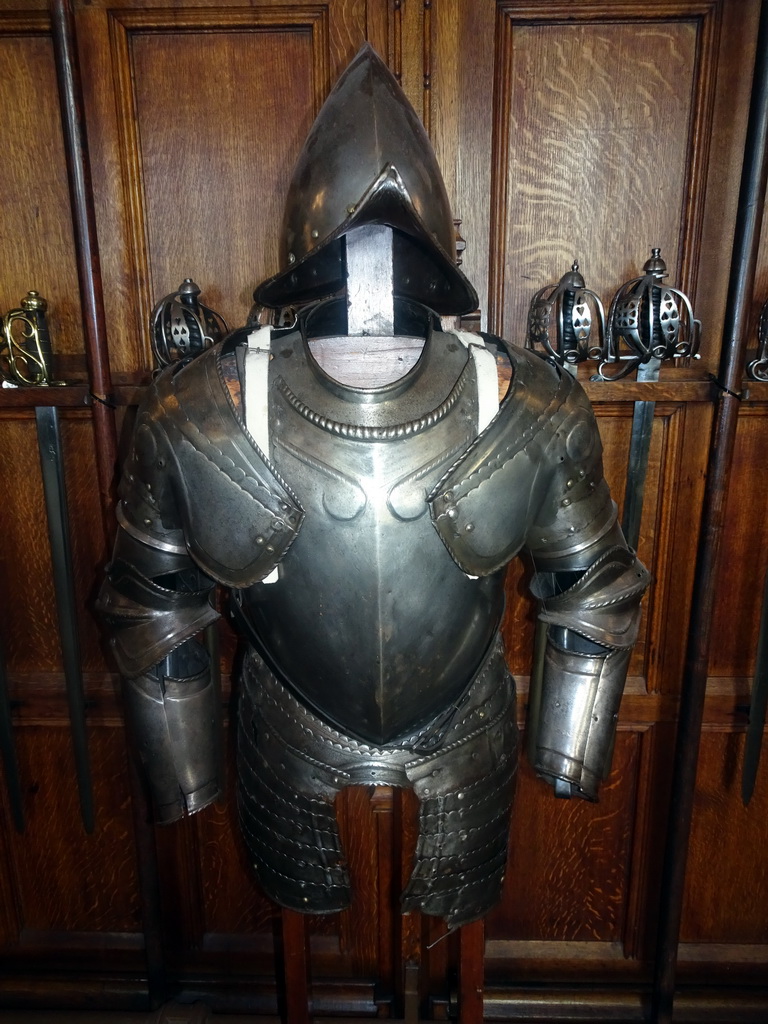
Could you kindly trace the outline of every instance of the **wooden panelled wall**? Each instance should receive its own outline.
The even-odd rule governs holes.
[[[657,407],[639,554],[655,575],[622,709],[614,766],[597,805],[560,801],[522,764],[504,897],[485,925],[486,1014],[497,1019],[568,1019],[570,1002],[603,1007],[603,1018],[638,1019],[651,974],[670,772],[713,400],[708,374],[717,371],[758,14],[757,0],[367,0],[114,0],[82,0],[76,12],[115,398],[123,426],[152,368],[146,323],[154,301],[191,275],[232,326],[245,321],[254,285],[275,270],[281,208],[292,164],[329,87],[367,37],[394,69],[432,137],[466,246],[464,268],[477,286],[488,328],[521,343],[529,298],[578,259],[589,284],[607,302],[622,282],[640,272],[651,246],[660,245],[674,282],[689,292],[704,326],[701,360],[665,369],[656,385],[585,383],[598,413],[613,494],[623,493],[633,399],[652,395]],[[232,801],[158,831],[134,819],[117,678],[92,615],[93,599],[107,556],[95,478],[94,442],[89,407],[71,402],[61,411],[96,803],[96,829],[88,836],[80,823],[52,588],[31,395],[0,394],[0,626],[13,700],[27,830],[15,832],[3,788],[0,815],[0,1008],[54,1006],[125,1009],[147,1006],[149,969],[164,995],[201,996],[219,1010],[276,1013],[279,918],[251,876],[237,833]],[[726,1019],[768,1019],[768,763],[748,809],[741,805],[739,778],[763,577],[768,567],[768,385],[752,384],[740,414],[717,605],[680,947],[680,984],[702,990],[731,1010]],[[0,309],[10,309],[32,287],[48,298],[59,376],[84,385],[86,373],[72,230],[49,18],[44,0],[4,0],[0,6]],[[445,1016],[454,996],[460,943],[438,922],[398,916],[397,897],[414,839],[413,800],[384,788],[346,790],[338,807],[357,894],[351,910],[309,922],[314,1013],[394,1014],[404,959],[421,960],[422,1012]],[[510,571],[506,639],[524,710],[534,615],[522,568]],[[761,250],[753,310],[768,298],[768,237]],[[225,700],[235,641],[222,627]]]

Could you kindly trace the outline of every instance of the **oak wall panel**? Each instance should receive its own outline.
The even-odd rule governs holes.
[[[50,552],[34,415],[32,410],[13,410],[0,412],[0,487],[4,496],[4,542],[0,549],[0,614],[9,672],[15,675],[61,672],[62,665]],[[94,594],[106,560],[95,476],[92,429],[88,413],[72,411],[60,416],[61,445],[70,524],[76,607],[83,670],[105,672],[101,633],[93,613]]]
[[[502,904],[487,917],[486,932],[488,939],[612,942],[621,940],[627,895],[638,750],[637,735],[630,733],[619,734],[612,773],[601,789],[600,800],[596,805],[580,800],[556,800],[547,784],[535,778],[527,763],[522,761],[512,821],[510,852]]]
[[[717,582],[718,599],[715,605],[709,672],[712,677],[735,677],[742,680],[741,689],[748,691],[751,685],[747,679],[753,675],[765,575],[768,570],[768,550],[765,543],[765,523],[768,504],[768,410],[765,405],[746,403],[740,409],[723,534],[720,572]]]
[[[768,773],[762,764],[752,801],[745,808],[741,799],[741,772],[743,760],[744,733],[705,726],[702,738],[681,935],[681,941],[694,943],[711,942],[743,944],[768,944],[768,857],[765,852],[768,838]],[[762,959],[768,964],[768,949],[764,948]]]
[[[527,314],[528,286],[533,290],[560,275],[577,256],[589,284],[599,292],[612,293],[620,282],[639,272],[651,246],[659,245],[670,269],[686,289],[694,285],[709,138],[719,13],[717,3],[671,3],[632,12],[625,4],[552,4],[545,14],[537,4],[498,3],[494,152],[489,321],[516,341]],[[642,75],[626,75],[629,64]]]
[[[90,46],[81,45],[87,77],[86,94],[97,174],[96,197],[100,234],[114,239],[104,263],[112,365],[117,379],[145,379],[152,365],[147,325],[154,303],[189,275],[199,282],[206,300],[234,327],[246,321],[255,285],[277,269],[279,226],[290,173],[311,123],[331,85],[365,38],[366,14],[363,0],[328,0],[324,3],[287,2],[250,4],[239,0],[214,6],[192,0],[183,6],[132,1],[115,9],[105,2],[92,3],[81,13]]]
[[[50,302],[50,327],[56,352],[61,355],[82,354],[80,308],[64,150],[60,122],[52,43],[47,15],[43,12],[0,11],[0,108],[3,112],[3,159],[0,163],[0,194],[3,198],[0,237],[0,259],[3,269],[0,285],[0,312],[17,307],[29,289],[35,289]]]
[[[137,933],[140,929],[135,857],[129,803],[123,730],[112,727],[92,727],[88,732],[94,783],[95,829],[92,835],[86,835],[81,821],[69,731],[64,721],[56,725],[31,723],[15,730],[20,772],[25,787],[25,834],[10,833],[9,850],[19,900],[22,944],[40,944],[46,933],[71,933],[71,945],[94,946],[93,933]]]

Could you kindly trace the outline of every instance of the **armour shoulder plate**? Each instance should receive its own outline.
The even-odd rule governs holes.
[[[137,417],[133,453],[121,486],[121,523],[130,533],[151,546],[172,551],[188,550],[202,569],[216,581],[232,587],[247,587],[265,578],[280,561],[298,533],[304,515],[295,497],[248,433],[229,396],[220,368],[221,346],[215,346],[184,367],[171,367],[152,384]]]
[[[511,384],[495,418],[442,480],[429,499],[434,524],[455,561],[467,574],[481,576],[496,572],[526,546],[538,561],[554,565],[589,547],[612,528],[617,514],[603,477],[601,441],[589,402],[577,380],[533,354],[495,339],[505,348],[514,369]]]

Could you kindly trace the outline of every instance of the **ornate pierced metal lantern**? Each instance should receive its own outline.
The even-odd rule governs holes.
[[[179,361],[193,358],[222,338],[227,331],[227,325],[220,315],[197,300],[201,290],[191,278],[186,278],[177,291],[166,296],[157,303],[151,316],[152,347],[158,366],[163,367]]]
[[[630,280],[620,287],[611,304],[607,322],[604,351],[599,369],[599,378],[617,380],[639,368],[638,379],[657,379],[660,362],[670,359],[697,357],[700,339],[701,323],[694,318],[690,301],[683,292],[662,282],[669,272],[658,248],[652,248],[650,259],[645,263],[643,276]],[[604,368],[610,364],[622,364],[617,372],[605,373]]]
[[[599,359],[602,350],[604,331],[604,311],[600,298],[586,286],[577,261],[573,262],[571,270],[562,276],[558,284],[545,286],[536,293],[530,304],[526,347],[533,350],[542,349],[547,357],[574,372],[576,364],[591,359]]]

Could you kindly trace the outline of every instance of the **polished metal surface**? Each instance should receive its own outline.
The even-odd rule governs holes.
[[[66,489],[64,476],[58,415],[58,410],[52,406],[40,406],[35,408],[40,460],[53,574],[54,590],[77,779],[83,823],[87,832],[92,832],[94,827],[94,807],[85,713],[85,699],[81,665],[77,614]]]
[[[607,323],[604,348],[597,378],[618,380],[637,368],[637,381],[657,381],[663,361],[684,358],[697,358],[702,324],[694,318],[690,301],[683,292],[663,283],[668,271],[659,249],[653,248],[650,259],[645,263],[643,276],[629,281],[620,287],[611,304]],[[623,532],[629,547],[636,549],[639,542],[643,503],[655,408],[654,401],[635,402],[622,521]],[[620,368],[607,373],[607,368],[616,365]]]
[[[203,647],[191,640],[184,643],[146,673],[126,680],[123,689],[124,706],[132,721],[132,733],[138,740],[138,752],[147,773],[158,823],[167,823],[197,811],[219,798],[222,789],[221,778],[220,723],[219,695],[212,683],[208,655]]]
[[[653,248],[650,259],[644,265],[644,274],[627,282],[619,288],[612,301],[607,320],[604,349],[597,377],[608,380],[618,380],[652,359],[665,360],[683,358],[697,358],[702,325],[694,316],[690,301],[683,291],[663,283],[668,274],[667,268],[658,248]],[[618,365],[618,370],[608,369]]]
[[[444,916],[451,927],[480,917],[498,900],[503,879],[517,746],[513,687],[498,637],[504,602],[504,566],[523,549],[532,554],[549,637],[538,729],[537,769],[561,793],[593,797],[605,767],[645,576],[623,539],[603,475],[600,439],[585,392],[568,371],[497,339],[446,332],[437,316],[474,310],[477,295],[454,264],[455,231],[437,164],[423,128],[396,82],[370,48],[365,46],[339,81],[313,127],[294,174],[286,207],[281,271],[255,290],[256,302],[293,311],[254,337],[253,323],[181,368],[170,368],[155,380],[138,415],[133,451],[121,490],[121,535],[101,602],[115,635],[138,724],[146,736],[145,758],[166,818],[194,807],[208,773],[181,787],[184,743],[170,751],[162,724],[193,737],[210,717],[208,685],[188,685],[198,669],[152,668],[147,660],[186,650],[196,616],[215,615],[208,594],[214,581],[230,588],[235,625],[247,640],[238,728],[239,804],[243,835],[266,893],[286,907],[322,914],[339,910],[350,900],[349,879],[332,801],[344,785],[410,786],[419,798],[419,834],[413,871],[403,895],[403,909]],[[401,373],[358,384],[329,373],[313,355],[353,332],[369,340],[405,338],[418,357]],[[588,343],[589,326],[575,299],[569,315],[575,345]],[[512,384],[497,407],[496,359],[509,362]]]
[[[199,301],[200,289],[191,278],[186,278],[175,292],[164,297],[154,307],[150,320],[151,341],[157,367],[164,367],[179,361],[193,358],[222,339],[227,331],[227,325],[220,315]]]
[[[526,347],[533,350],[541,349],[546,356],[575,374],[577,363],[599,358],[604,342],[605,316],[601,300],[594,292],[587,288],[578,263],[574,261],[571,270],[562,276],[558,284],[545,286],[536,293],[530,303]]]
[[[529,721],[529,754],[536,772],[553,784],[557,795],[596,799],[599,784],[610,766],[616,722],[632,645],[636,639],[640,616],[640,601],[650,581],[649,574],[623,543],[604,550],[589,569],[571,583],[572,573],[538,573],[532,587],[542,602],[538,620],[548,627],[541,682],[534,719]]]
[[[558,784],[563,782],[575,790],[575,794],[591,800],[597,799],[598,788],[606,772],[606,759],[611,751],[629,657],[629,651],[616,651],[601,655],[573,653],[553,642],[551,636],[545,652],[541,718],[535,742],[534,770],[561,791],[558,795],[570,796],[572,792],[563,790]]]
[[[214,581],[204,575],[186,554],[172,552],[144,543],[120,527],[110,563],[96,603],[96,608],[109,628],[111,649],[121,673],[130,678],[146,672],[177,646],[218,619],[220,615],[211,604]]]
[[[36,291],[30,290],[20,304],[20,308],[8,311],[2,318],[2,337],[0,341],[0,377],[11,386],[42,386],[61,385],[63,382],[53,380],[53,353],[46,319],[47,301]]]
[[[270,369],[271,419],[275,426],[272,460],[280,476],[289,483],[306,515],[296,540],[280,562],[277,582],[265,587],[257,584],[243,592],[243,604],[256,632],[263,639],[272,667],[305,701],[342,730],[366,742],[386,743],[434,716],[466,686],[498,626],[503,604],[503,581],[500,574],[472,580],[452,561],[431,524],[426,496],[473,439],[476,410],[474,365],[452,335],[431,331],[414,370],[392,385],[374,389],[352,389],[332,380],[310,359],[303,331],[276,341]]]
[[[346,235],[347,305],[347,334],[351,336],[386,336],[394,334],[394,313],[393,244],[392,229],[386,225],[372,224],[353,229]]]
[[[499,641],[493,642],[459,701],[415,732],[382,747],[361,743],[328,725],[283,687],[253,649],[244,666],[238,733],[238,805],[243,834],[262,886],[283,906],[325,914],[344,908],[350,901],[348,868],[333,809],[333,799],[344,786],[385,784],[413,788],[420,800],[419,835],[412,875],[402,895],[403,908],[445,917],[451,928],[483,915],[498,900],[506,862],[508,818],[513,794],[516,760],[515,694]]]
[[[594,417],[582,388],[573,378],[532,353],[495,339],[512,363],[513,379],[496,418],[442,479],[429,498],[434,524],[455,560],[467,574],[483,575],[497,571],[525,547],[540,565],[561,569],[586,569],[594,559],[594,547],[610,534],[617,516],[603,477],[601,444]]]
[[[137,419],[132,450],[121,481],[119,519],[126,530],[150,546],[177,553],[189,552],[202,570],[218,582],[231,586],[247,586],[267,576],[293,542],[303,517],[295,498],[248,433],[227,389],[220,364],[222,345],[207,350],[186,366],[170,367],[151,384]]]
[[[549,625],[568,629],[593,642],[609,649],[628,649],[636,642],[640,616],[639,601],[650,582],[650,575],[634,554],[622,544],[605,549],[588,569],[568,588],[553,594],[543,592],[542,577],[537,577],[534,582],[534,590],[544,603],[539,617]]]
[[[70,538],[67,495],[57,407],[46,405],[34,408],[52,568],[56,611],[67,697],[74,759],[82,819],[86,832],[91,833],[94,827],[94,808],[85,712],[85,701],[80,658],[79,631]],[[35,290],[30,290],[22,301],[20,309],[9,311],[2,319],[2,341],[0,345],[0,376],[7,387],[62,386],[64,382],[53,380],[53,354],[46,316],[47,302]],[[3,694],[0,698],[4,754],[17,827],[20,821],[21,809],[17,794],[19,782],[12,756],[11,725],[6,688],[3,684]]]
[[[281,237],[280,272],[256,288],[255,301],[267,306],[279,307],[326,297],[346,285],[343,237],[354,227],[369,224],[386,224],[394,228],[395,294],[426,303],[439,314],[460,314],[474,310],[478,304],[476,291],[456,265],[456,232],[440,169],[423,126],[389,69],[366,43],[335,85],[311,129],[295,169],[287,197]]]

